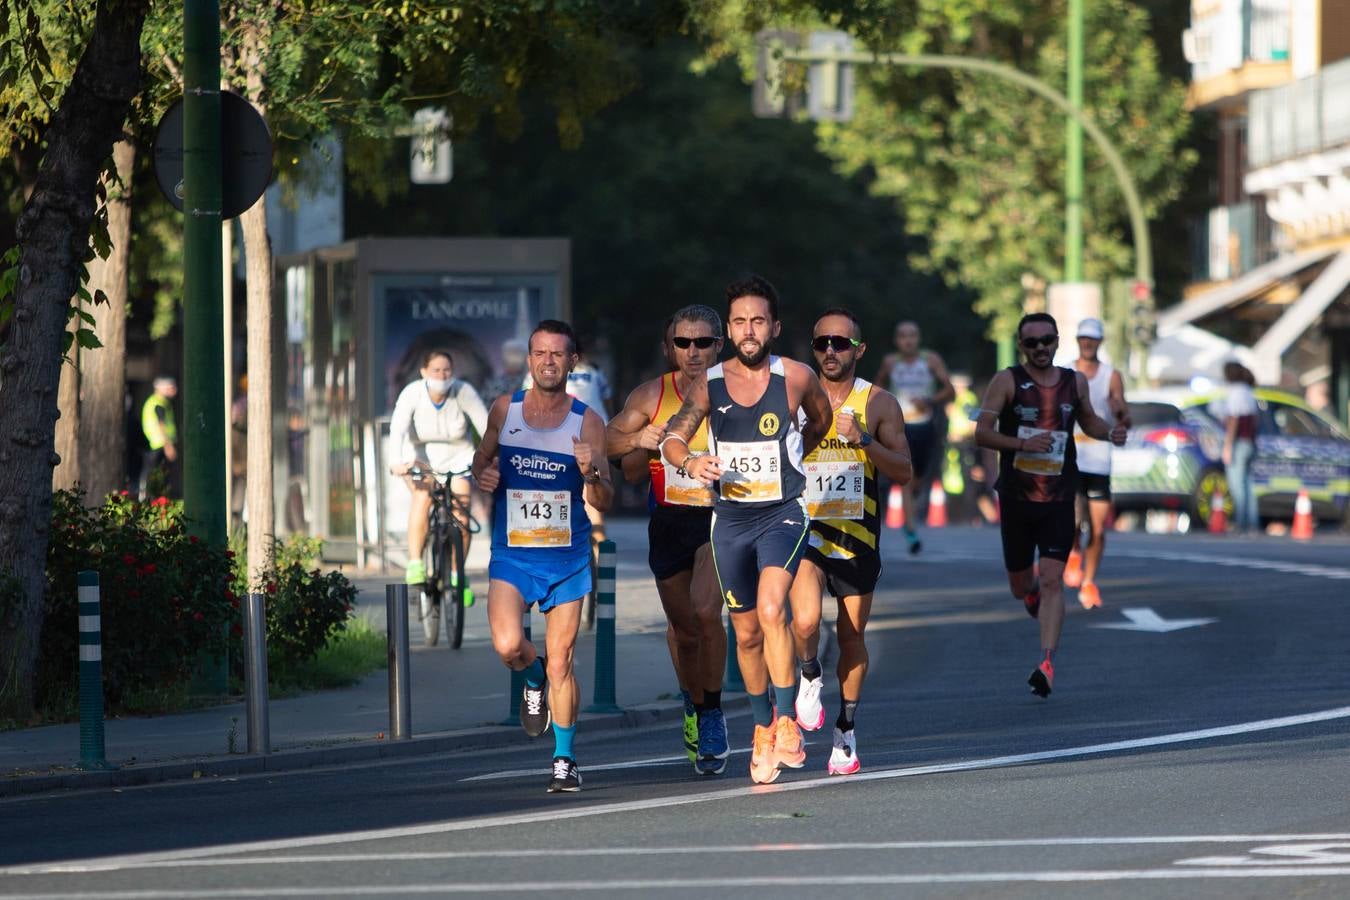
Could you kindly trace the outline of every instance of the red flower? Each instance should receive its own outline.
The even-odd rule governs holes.
[[[197,536],[193,535],[189,535],[189,540],[191,544],[198,544],[199,540]]]
[[[154,507],[167,507],[169,504],[169,499],[165,496],[160,496],[151,501],[150,505]]]
[[[140,593],[138,590],[133,588],[128,590],[127,595],[129,599],[139,599]]]
[[[137,560],[135,556],[129,553],[125,553],[121,558],[124,564],[129,567],[133,567],[137,564]]]
[[[195,612],[193,616],[194,621],[199,621],[197,622],[203,621],[204,617],[203,613],[199,612]]]
[[[230,602],[233,609],[238,610],[240,607],[240,603],[238,599],[231,598]]]
[[[236,555],[234,551],[226,549],[225,554],[226,559],[233,559]],[[194,543],[195,542],[196,538],[193,538]]]
[[[274,582],[268,582],[265,586],[266,593],[271,594],[275,594],[277,591],[277,584]]]
[[[147,563],[140,571],[140,575],[146,576],[155,574],[156,570],[155,564],[151,563]]]
[[[237,624],[232,625],[230,630],[232,635],[238,637],[242,635],[243,631],[241,625]]]

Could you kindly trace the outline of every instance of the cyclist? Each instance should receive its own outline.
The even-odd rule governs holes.
[[[543,320],[529,338],[529,364],[534,386],[495,400],[473,464],[474,477],[482,489],[495,492],[488,609],[493,644],[504,664],[526,676],[519,713],[524,731],[534,738],[553,726],[555,747],[549,793],[580,791],[581,777],[573,751],[579,693],[572,659],[581,620],[581,600],[592,588],[589,520],[584,513],[583,496],[599,510],[608,510],[614,497],[605,455],[604,425],[597,413],[566,393],[566,375],[578,360],[571,326],[558,320]],[[547,621],[545,656],[524,635],[522,616],[537,602]]]
[[[466,473],[471,465],[475,448],[487,425],[487,411],[474,388],[466,382],[453,377],[453,361],[448,350],[434,349],[425,353],[420,371],[422,378],[407,385],[397,397],[390,425],[392,474],[403,476],[411,493],[407,530],[408,540],[408,562],[404,580],[410,585],[420,585],[426,581],[425,566],[422,559],[432,501],[429,480],[413,480],[408,474],[414,466],[442,474],[452,473],[449,486],[457,501],[455,514],[463,526],[466,559],[469,547],[469,526],[467,512],[471,489]],[[466,602],[470,602],[471,594],[465,593]]]
[[[904,435],[904,420],[896,399],[886,391],[856,376],[857,364],[866,351],[857,317],[847,309],[833,308],[822,314],[815,324],[812,346],[820,373],[820,383],[833,411],[833,424],[818,447],[805,457],[806,503],[812,520],[808,546],[791,587],[792,627],[802,671],[795,706],[798,726],[811,731],[822,727],[826,716],[820,700],[823,670],[817,657],[823,592],[828,589],[838,602],[837,630],[840,707],[833,731],[833,750],[826,770],[833,775],[850,775],[860,770],[853,723],[869,661],[863,635],[881,569],[878,471],[902,486],[911,479],[913,472]]]
[[[668,638],[672,662],[685,699],[685,750],[698,773],[711,776],[724,771],[729,750],[720,700],[726,656],[726,635],[709,541],[715,490],[678,473],[656,452],[667,422],[679,409],[693,382],[715,363],[722,346],[720,315],[707,305],[690,305],[679,310],[668,319],[664,340],[665,354],[676,369],[637,387],[607,428],[607,451],[611,458],[622,458],[625,474],[634,484],[650,476],[649,562],[668,621]],[[701,426],[690,441],[692,450],[707,451],[706,426]]]

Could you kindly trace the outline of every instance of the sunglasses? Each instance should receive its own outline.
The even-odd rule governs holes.
[[[837,353],[842,353],[850,348],[859,346],[861,342],[846,336],[836,335],[822,335],[814,338],[812,342],[813,349],[819,353],[825,353],[828,349],[832,349]]]
[[[1054,344],[1058,341],[1058,334],[1050,334],[1039,337],[1024,338],[1019,342],[1024,349],[1033,350],[1039,347],[1048,347]]]
[[[674,346],[680,349],[687,349],[692,345],[701,350],[711,348],[719,339],[714,336],[702,336],[694,338],[679,336],[675,336],[671,338]]]

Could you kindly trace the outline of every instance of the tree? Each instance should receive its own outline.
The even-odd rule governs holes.
[[[52,468],[60,462],[54,451],[54,426],[58,416],[57,393],[68,309],[78,290],[95,212],[96,188],[139,86],[141,72],[139,43],[148,0],[98,0],[85,44],[65,91],[53,86],[54,75],[33,5],[15,0],[0,2],[1,70],[33,79],[43,100],[54,109],[42,135],[46,146],[31,195],[16,226],[19,254],[12,299],[12,319],[0,362],[0,605],[0,657],[7,667],[0,675],[0,712],[24,716],[31,708],[51,504]],[[11,126],[32,112],[22,100],[4,105],[5,121]]]
[[[927,245],[912,258],[917,266],[977,292],[976,309],[989,319],[993,333],[1008,334],[1022,309],[1022,276],[1031,273],[1049,281],[1061,278],[1064,228],[1064,116],[1017,86],[981,74],[871,67],[858,69],[857,113],[850,123],[820,125],[821,144],[845,172],[875,171],[874,191],[891,198],[904,213],[907,229]],[[764,0],[702,17],[724,46],[748,52],[729,27],[749,30],[767,23],[828,24],[848,31],[870,49],[976,56],[1006,62],[1054,85],[1063,85],[1066,69],[1064,0],[906,0],[822,3]],[[1126,0],[1085,0],[1085,108],[1115,143],[1135,177],[1148,216],[1153,219],[1178,194],[1196,154],[1179,146],[1188,128],[1182,84],[1161,74],[1147,14]],[[1086,153],[1084,220],[1086,277],[1099,281],[1128,272],[1131,253],[1120,194],[1110,170],[1089,144]]]

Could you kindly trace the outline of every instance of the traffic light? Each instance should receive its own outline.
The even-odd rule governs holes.
[[[1137,280],[1131,283],[1131,294],[1133,301],[1131,312],[1131,323],[1135,340],[1139,343],[1147,345],[1151,344],[1157,339],[1157,317],[1151,284],[1142,280]]]
[[[809,117],[816,121],[848,121],[853,116],[854,70],[852,65],[828,58],[822,61],[811,63],[808,75],[807,104]],[[851,52],[853,48],[852,38],[843,31],[815,31],[810,34],[809,48],[812,53],[843,54]]]
[[[753,115],[762,118],[777,118],[790,117],[800,110],[801,103],[800,91],[791,91],[785,83],[785,63],[782,57],[783,50],[797,50],[801,44],[801,35],[794,30],[761,30],[756,35],[756,76],[753,89],[752,102]]]

